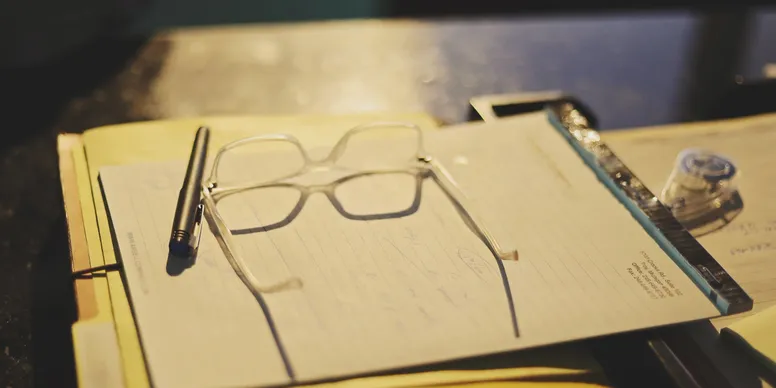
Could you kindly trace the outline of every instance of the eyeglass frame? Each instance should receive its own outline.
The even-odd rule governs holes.
[[[253,275],[235,249],[232,233],[217,210],[217,197],[268,185],[277,184],[291,178],[324,168],[331,168],[342,157],[349,141],[354,135],[375,128],[395,127],[413,130],[417,136],[415,160],[409,162],[407,167],[422,167],[428,170],[434,179],[453,202],[459,212],[464,214],[466,223],[483,241],[501,265],[500,260],[518,260],[517,251],[504,252],[483,223],[469,210],[468,201],[451,175],[440,162],[424,151],[423,131],[416,124],[401,122],[373,122],[350,128],[336,143],[326,157],[316,160],[312,159],[301,143],[295,136],[288,134],[259,135],[237,140],[222,146],[215,157],[210,176],[202,185],[203,212],[218,241],[227,259],[237,274],[255,296],[260,297],[260,293],[270,293],[302,287],[301,279],[294,277],[267,286],[261,284]],[[284,141],[294,145],[304,160],[302,167],[293,173],[267,181],[259,181],[228,187],[218,187],[218,167],[223,155],[230,150],[248,144],[268,141]],[[372,172],[384,172],[389,170],[375,170]]]

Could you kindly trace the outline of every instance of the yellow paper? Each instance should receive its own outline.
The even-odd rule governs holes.
[[[724,329],[744,344],[746,348],[764,365],[772,370],[776,373],[776,335],[774,335],[774,329],[776,329],[776,307],[772,307],[759,313],[736,322]]]
[[[306,386],[310,388],[349,388],[353,387],[372,388],[393,388],[400,387],[405,388],[426,387],[430,386],[439,387],[513,387],[517,385],[521,387],[534,385],[545,387],[550,383],[554,387],[582,387],[586,386],[595,387],[605,386],[594,380],[586,382],[583,380],[591,374],[585,371],[543,367],[527,367],[525,368],[515,368],[491,370],[476,370],[472,371],[456,370],[450,370],[411,374],[402,374],[354,379],[338,382]],[[540,377],[548,378],[546,382],[531,381]]]
[[[110,308],[110,301],[105,277],[94,276],[90,278],[75,280],[75,289],[78,302],[78,321],[72,326],[72,332],[79,387],[90,387],[123,386],[123,377],[117,340]],[[73,271],[91,268],[90,257],[101,256],[99,239],[88,175],[81,135],[61,135],[58,139],[59,162],[72,261]]]

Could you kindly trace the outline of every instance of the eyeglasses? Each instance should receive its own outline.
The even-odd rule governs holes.
[[[224,146],[217,153],[208,183],[211,187],[221,187],[228,186],[230,190],[240,187],[248,187],[275,182],[315,171],[338,170],[363,171],[376,171],[391,170],[415,164],[424,156],[423,139],[421,129],[415,125],[403,123],[380,122],[361,125],[348,130],[333,147],[326,156],[318,159],[313,158],[295,137],[287,134],[277,134],[258,136],[235,141]],[[245,166],[246,156],[256,152],[270,153],[275,160],[271,166]],[[394,144],[389,148],[374,147],[378,141],[388,139]]]
[[[227,258],[237,274],[253,293],[268,293],[300,287],[302,281],[295,276],[273,284],[261,284],[251,272],[237,250],[233,236],[272,230],[288,225],[301,211],[308,198],[315,193],[323,193],[339,213],[347,218],[357,220],[376,220],[411,215],[419,206],[423,180],[430,177],[440,186],[462,216],[467,225],[486,245],[498,260],[517,260],[517,251],[504,253],[485,227],[470,211],[465,197],[447,170],[423,150],[423,131],[414,124],[389,122],[363,124],[348,130],[327,154],[320,158],[313,158],[294,136],[283,134],[257,136],[236,141],[223,146],[216,155],[210,176],[203,188],[205,214]],[[359,184],[368,181],[370,187],[382,187],[372,194],[382,194],[379,200],[370,196],[367,204],[345,200],[357,196],[341,192],[349,187],[352,193],[358,193]],[[240,216],[246,212],[243,204],[246,200],[273,204],[272,213]],[[339,177],[328,183],[319,185],[303,184],[293,181],[309,173]],[[270,165],[254,166],[256,152],[272,155]],[[414,185],[394,185],[387,181],[414,179]],[[408,194],[395,192],[394,187],[413,187]],[[390,138],[390,146],[380,147],[386,140]],[[228,202],[242,193],[233,205]],[[225,214],[235,215],[226,222]],[[383,184],[375,185],[375,180],[382,180]],[[243,225],[243,219],[251,222]]]

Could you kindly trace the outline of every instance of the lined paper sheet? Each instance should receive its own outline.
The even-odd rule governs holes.
[[[336,186],[329,194],[311,194],[292,219],[277,223],[300,196],[281,190],[262,190],[221,201],[219,208],[234,234],[240,253],[260,282],[271,282],[297,275],[304,283],[301,289],[263,295],[279,336],[276,342],[261,308],[230,267],[211,233],[206,229],[196,263],[175,276],[168,274],[166,244],[184,163],[108,167],[101,170],[101,180],[111,216],[152,380],[159,386],[267,385],[291,381],[308,382],[573,340],[581,338],[711,317],[719,313],[600,183],[540,113],[515,120],[452,129],[427,135],[426,146],[451,172],[471,202],[472,208],[505,248],[517,248],[520,260],[503,262],[511,294],[506,294],[503,276],[492,254],[470,229],[433,179],[415,179],[407,174],[368,176]],[[265,155],[252,155],[252,167],[275,168]],[[316,176],[296,181],[304,185],[321,185],[334,177]],[[515,337],[508,295],[512,298],[521,335]],[[278,342],[291,362],[284,366],[277,347]],[[361,217],[394,212],[392,217]],[[382,150],[396,145],[387,141],[380,144]]]
[[[776,172],[773,168],[772,157],[773,150],[776,146],[776,115],[708,123],[636,133],[632,136],[624,135],[615,135],[606,140],[624,161],[654,193],[659,193],[670,173],[677,154],[686,148],[695,147],[708,149],[728,156],[734,161],[739,172],[738,181],[739,191],[744,203],[742,212],[728,225],[719,230],[700,237],[699,241],[730,274],[754,300],[754,308],[751,312],[718,318],[712,321],[717,329],[727,326],[737,320],[776,305],[776,221]]]

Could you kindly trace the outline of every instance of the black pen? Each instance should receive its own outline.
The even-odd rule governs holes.
[[[209,129],[201,126],[197,131],[183,184],[179,194],[169,245],[170,254],[180,257],[190,257],[193,251],[191,241],[194,230],[201,217],[201,185],[206,161],[209,138]]]

